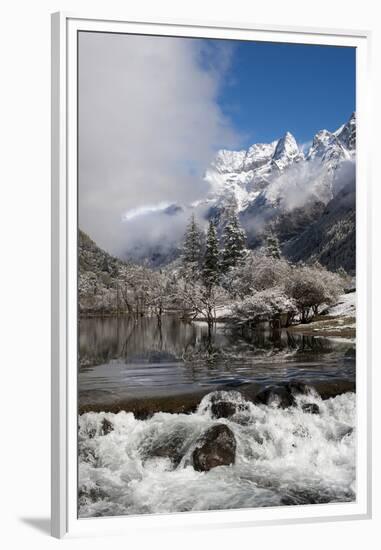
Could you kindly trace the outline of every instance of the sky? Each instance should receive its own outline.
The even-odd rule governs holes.
[[[316,132],[324,128],[334,130],[346,121],[355,109],[355,50],[350,48],[162,37],[86,32],[79,32],[79,127],[79,226],[103,248],[119,256],[142,235],[148,240],[164,236],[169,231],[182,232],[184,220],[177,219],[179,226],[159,227],[160,219],[154,213],[171,203],[187,204],[205,197],[209,190],[202,176],[219,148],[238,150],[257,142],[268,142],[279,138],[287,131],[291,132],[302,147],[309,143]]]
[[[231,117],[237,130],[245,137],[245,147],[257,141],[268,142],[278,138],[287,130],[293,134],[299,143],[307,142],[320,130],[324,128],[333,131],[349,118],[350,114],[355,110],[355,48],[251,42],[240,42],[234,49],[233,60],[226,79],[226,85],[221,89],[218,101],[224,113]]]

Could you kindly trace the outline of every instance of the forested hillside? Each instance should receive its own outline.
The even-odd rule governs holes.
[[[294,323],[307,323],[324,306],[335,304],[348,279],[344,271],[330,272],[318,263],[308,265],[301,263],[293,264],[282,256],[278,239],[275,234],[269,233],[262,247],[255,251],[247,249],[247,237],[235,212],[231,210],[226,216],[223,230],[220,235],[211,220],[205,233],[192,215],[182,240],[182,251],[179,259],[160,269],[118,260],[101,250],[88,236],[81,232],[79,238],[79,294],[81,315],[92,315],[127,314],[135,316],[155,315],[160,323],[163,314],[171,312],[189,320],[198,318],[206,321],[210,329],[219,317],[236,327],[254,326],[258,323],[268,322],[274,326],[287,326]]]

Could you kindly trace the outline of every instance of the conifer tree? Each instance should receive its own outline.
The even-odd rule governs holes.
[[[194,213],[192,215],[186,229],[183,248],[182,259],[183,266],[190,269],[195,276],[200,265],[202,254],[202,247],[203,239],[202,234],[195,220]]]
[[[186,228],[184,240],[183,259],[184,263],[195,263],[200,260],[201,246],[201,241],[200,237],[201,233],[199,229],[195,219],[195,218],[193,213]]]
[[[213,222],[214,221],[210,221],[207,233],[204,259],[203,268],[202,274],[204,283],[209,288],[218,283],[219,275],[219,252],[217,235],[215,226]]]
[[[281,254],[279,242],[278,238],[275,233],[270,232],[267,236],[266,241],[266,255],[270,257],[272,257],[276,259],[280,259],[281,258]]]
[[[221,267],[223,272],[225,272],[231,267],[237,266],[245,257],[246,253],[246,249],[245,245],[246,241],[246,235],[239,222],[236,214],[232,213],[228,222],[224,229],[222,237],[223,241],[223,246]]]

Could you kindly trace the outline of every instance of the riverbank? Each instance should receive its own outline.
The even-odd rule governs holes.
[[[310,323],[305,324],[293,325],[287,329],[291,332],[296,332],[301,334],[310,335],[332,337],[339,337],[354,340],[356,335],[356,292],[349,292],[351,293],[341,295],[337,304],[323,310],[322,314],[315,316]]]
[[[286,329],[293,333],[308,335],[344,338],[354,340],[356,335],[355,318],[351,318],[338,316],[334,317],[328,316],[316,316],[311,322],[307,324],[294,325]]]
[[[300,323],[291,325],[287,327],[287,331],[304,335],[334,337],[339,337],[354,340],[356,335],[356,292],[354,291],[340,296],[338,301],[335,305],[325,308],[319,315],[315,315],[309,323]],[[232,320],[233,316],[234,303],[218,307],[215,311],[215,316],[216,322],[229,324]],[[198,315],[195,320],[202,322],[204,318]]]
[[[307,382],[302,379],[292,381],[288,383],[281,383],[274,385],[266,385],[258,383],[240,384],[240,385],[228,383],[194,392],[183,392],[171,395],[157,395],[135,398],[120,393],[116,396],[113,392],[101,391],[79,391],[78,414],[89,412],[104,412],[117,413],[122,411],[132,412],[137,419],[146,419],[159,412],[181,414],[179,413],[189,414],[195,412],[203,398],[213,391],[234,391],[238,393],[245,399],[254,404],[271,399],[271,394],[285,404],[292,403],[295,394],[311,391],[315,392],[324,400],[349,392],[356,392],[355,379],[334,378],[330,380],[315,380]],[[263,397],[265,391],[268,398]]]

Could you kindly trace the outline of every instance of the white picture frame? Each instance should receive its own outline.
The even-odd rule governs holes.
[[[369,84],[370,80],[370,33],[366,31],[261,26],[255,27],[237,23],[221,23],[182,21],[128,21],[113,15],[105,17],[55,12],[52,16],[52,535],[56,537],[129,533],[131,529],[217,527],[223,525],[237,526],[362,519],[371,518],[371,356],[370,328],[371,308],[370,196],[369,168],[370,142]],[[148,34],[255,40],[278,42],[339,45],[356,47],[357,170],[356,175],[357,257],[357,367],[356,381],[358,438],[357,443],[357,502],[334,504],[327,504],[144,516],[136,516],[78,519],[77,514],[77,114],[77,34],[78,30],[86,30]]]

